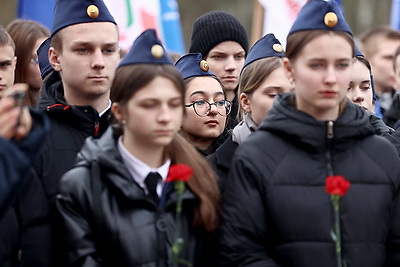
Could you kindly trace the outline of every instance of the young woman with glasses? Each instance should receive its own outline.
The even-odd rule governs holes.
[[[205,156],[215,151],[229,135],[225,131],[227,115],[231,112],[231,102],[227,100],[225,94],[219,81],[215,75],[209,71],[208,63],[202,59],[201,53],[192,53],[183,56],[176,62],[176,66],[180,71],[184,79],[186,85],[185,102],[185,111],[180,132],[182,136],[195,146],[200,153]]]

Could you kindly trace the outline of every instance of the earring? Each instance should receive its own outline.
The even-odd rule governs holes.
[[[127,121],[126,120],[122,120],[121,123],[122,125],[126,125],[127,123]]]
[[[292,85],[294,81],[294,79],[295,78],[291,77],[290,76],[289,81]]]

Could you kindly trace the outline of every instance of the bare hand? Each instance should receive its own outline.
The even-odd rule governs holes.
[[[17,142],[27,136],[31,129],[32,125],[32,118],[27,107],[20,105],[24,103],[19,100],[17,100],[12,97],[9,97],[13,92],[18,91],[27,91],[27,84],[15,84],[11,90],[5,93],[6,97],[0,99],[0,137],[7,139],[11,139],[14,138]]]

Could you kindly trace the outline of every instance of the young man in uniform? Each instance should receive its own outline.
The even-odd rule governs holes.
[[[62,79],[47,77],[42,88],[42,94],[39,101],[39,109],[45,110],[51,121],[51,130],[32,172],[32,181],[40,181],[31,186],[21,202],[21,214],[23,226],[21,260],[36,266],[48,266],[52,259],[57,258],[56,252],[52,251],[57,245],[55,233],[51,233],[50,225],[54,222],[54,204],[58,189],[59,182],[63,174],[73,166],[76,156],[87,137],[99,138],[109,125],[111,103],[109,99],[111,85],[119,59],[119,32],[115,21],[102,0],[85,1],[81,0],[57,0],[55,6],[53,26],[51,32],[51,41],[48,53],[50,65],[55,71],[47,76],[58,76]]]

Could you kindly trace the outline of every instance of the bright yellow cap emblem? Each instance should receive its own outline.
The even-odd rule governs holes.
[[[275,52],[279,53],[283,52],[283,50],[282,45],[278,44],[274,44],[272,47]]]
[[[325,15],[324,20],[325,25],[331,28],[332,28],[336,26],[338,22],[338,18],[336,14],[333,12],[329,12]]]
[[[90,18],[95,19],[99,16],[99,10],[97,6],[93,5],[89,5],[87,9],[87,14]]]
[[[209,66],[207,61],[205,60],[201,60],[200,63],[200,69],[204,71],[205,72],[207,72],[209,70]]]
[[[151,53],[153,56],[153,57],[157,58],[161,58],[164,54],[164,50],[161,45],[156,44],[154,45],[153,45],[151,49]]]

